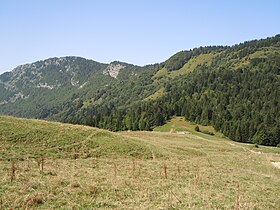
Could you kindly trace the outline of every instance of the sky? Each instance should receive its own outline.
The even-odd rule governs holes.
[[[191,49],[195,47],[214,45],[233,45],[246,41],[274,36],[280,33],[280,0],[275,0],[0,0],[0,73],[11,70],[19,65],[53,57],[72,56],[79,56],[105,63],[109,63],[116,60],[139,65],[158,63],[167,59],[178,51]]]

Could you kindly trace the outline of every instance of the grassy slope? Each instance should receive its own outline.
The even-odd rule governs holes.
[[[161,69],[153,76],[154,82],[161,86],[164,84],[161,82],[165,81],[176,78],[176,77],[189,74],[191,72],[197,67],[204,64],[207,65],[211,65],[213,58],[219,54],[217,53],[210,53],[206,54],[202,54],[191,59],[180,69],[174,71],[168,72],[168,70],[164,67]],[[155,92],[149,96],[145,99],[143,100],[155,100],[165,95],[166,94],[164,88],[165,87],[161,87]]]
[[[161,97],[165,94],[165,90],[163,86],[162,88],[161,88],[158,90],[153,94],[149,96],[145,99],[143,100],[146,101],[151,100],[155,100]]]
[[[209,53],[207,54],[202,54],[191,59],[180,69],[175,71],[172,71],[169,76],[169,77],[174,78],[181,75],[185,75],[190,73],[192,71],[199,65],[204,65],[202,64],[211,65],[212,61],[212,59],[217,55],[214,53]]]
[[[162,126],[158,127],[155,128],[154,131],[167,132],[184,132],[184,131],[188,132],[193,133],[196,126],[200,126],[199,127],[201,131],[206,131],[214,133],[216,135],[223,136],[223,134],[216,132],[212,126],[206,126],[200,125],[187,121],[182,117],[174,117],[176,118],[172,118],[169,122]],[[198,134],[197,132],[196,134]]]
[[[213,58],[219,54],[220,53],[209,53],[207,54],[202,54],[190,59],[181,69],[175,70],[170,72],[169,73],[165,67],[160,70],[155,74],[153,78],[155,79],[165,77],[174,78],[181,75],[185,75],[190,73],[192,71],[199,65],[204,65],[202,64],[211,65]]]
[[[7,117],[0,117],[0,145],[1,151],[0,172],[0,197],[4,209],[9,208],[70,209],[209,209],[280,209],[280,170],[272,166],[271,161],[280,161],[279,148],[262,147],[256,148],[251,145],[236,143],[220,137],[218,133],[213,136],[195,132],[194,125],[184,121],[180,118],[176,118],[163,127],[156,128],[154,132],[122,132],[117,134],[93,128],[40,121],[19,119]],[[43,171],[39,169],[35,156],[41,155],[39,148],[46,153]],[[12,162],[7,159],[12,157],[23,158],[16,161],[15,181],[10,182]],[[74,152],[80,152],[81,157],[76,160],[72,158]],[[98,155],[86,156],[87,147],[94,154],[99,151]],[[204,127],[200,126],[201,130],[213,131],[211,127]],[[132,158],[131,151],[137,151],[140,155],[136,155]],[[65,148],[56,152],[55,147]],[[94,146],[96,141],[100,147]],[[102,151],[98,150],[93,150],[101,147]],[[80,145],[80,147],[73,147],[73,145]]]
[[[279,47],[262,47],[256,51],[250,54],[249,54],[241,59],[237,57],[240,51],[238,51],[232,54],[233,56],[234,54],[237,58],[233,59],[232,57],[231,59],[227,61],[225,65],[228,67],[233,67],[234,69],[243,68],[249,65],[250,65],[250,60],[257,58],[267,58],[270,56],[275,56],[279,55]]]
[[[186,75],[193,71],[200,65],[204,65],[211,66],[213,59],[222,54],[224,53],[222,52],[217,53],[211,52],[213,53],[201,54],[192,58],[187,62],[184,65],[181,69],[175,70],[170,72],[164,67],[161,69],[153,76],[154,82],[162,86],[163,82],[170,81],[168,80],[174,79],[179,76]],[[256,58],[266,58],[269,56],[274,56],[279,54],[279,47],[265,47],[261,48],[257,51],[242,58],[242,59],[238,58],[238,53],[239,55],[240,51],[236,51],[233,55],[236,55],[237,58],[232,58],[226,62],[225,66],[235,68],[233,69],[243,68],[249,65],[250,64],[250,60]],[[164,88],[162,87],[158,89],[158,90],[144,100],[154,100],[159,98],[165,95]]]
[[[18,159],[42,157],[40,156],[55,158],[72,158],[75,154],[83,158],[107,156],[118,155],[151,157],[151,152],[149,147],[141,142],[133,141],[132,140],[111,132],[86,126],[65,124],[40,120],[31,120],[9,117],[0,117],[0,136],[1,142],[0,159]]]

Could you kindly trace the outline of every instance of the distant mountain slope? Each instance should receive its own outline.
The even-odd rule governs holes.
[[[51,58],[43,61],[39,61],[31,64],[27,64],[19,66],[12,71],[0,75],[0,111],[3,113],[15,115],[19,116],[44,118],[49,116],[42,110],[50,109],[64,103],[65,101],[75,99],[75,95],[87,95],[92,94],[105,87],[118,81],[123,81],[137,73],[139,67],[125,63],[115,62],[108,64],[104,64],[78,57],[63,57],[61,58]]]
[[[151,84],[157,86],[154,93],[139,103],[124,107],[104,106],[84,109],[82,114],[84,123],[113,130],[151,130],[154,126],[163,124],[174,115],[184,116],[189,120],[199,123],[213,125],[217,131],[221,131],[233,140],[275,146],[280,144],[280,95],[280,35],[275,37],[257,41],[253,41],[230,47],[214,47],[198,48],[191,51],[183,51],[173,56],[167,61],[159,65],[159,70],[153,75]],[[75,113],[72,113],[73,118],[75,123]]]
[[[163,63],[141,67],[119,62],[113,62],[109,64],[103,64],[77,57],[53,58],[18,67],[11,72],[5,73],[0,76],[0,113],[26,117],[46,118],[60,121],[90,125],[115,131],[120,130],[151,130],[154,126],[161,125],[168,119],[174,115],[180,115],[198,123],[210,124],[234,140],[275,146],[280,143],[280,75],[280,34],[275,37],[247,42],[230,47],[216,46],[202,47],[176,53]]]

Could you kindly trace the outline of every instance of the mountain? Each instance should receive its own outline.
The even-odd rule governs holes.
[[[26,117],[36,117],[43,118],[47,117],[42,111],[63,103],[68,100],[70,100],[77,95],[91,95],[101,88],[103,88],[107,85],[112,84],[117,80],[122,81],[137,73],[139,67],[119,62],[113,62],[109,64],[104,64],[78,57],[64,57],[60,58],[51,58],[46,60],[20,66],[19,66],[12,71],[0,75],[0,104],[2,113]]]
[[[150,130],[154,127],[163,124],[174,115],[183,116],[188,120],[207,125],[213,125],[215,129],[222,132],[230,138],[237,141],[276,146],[280,143],[280,35],[265,39],[249,41],[233,46],[219,46],[201,47],[186,51],[179,52],[172,56],[165,62],[141,67],[120,62],[113,62],[109,64],[103,64],[90,60],[75,57],[53,58],[17,67],[11,72],[5,73],[0,76],[0,113],[24,117],[45,118],[58,121],[90,125],[115,131],[122,130]]]

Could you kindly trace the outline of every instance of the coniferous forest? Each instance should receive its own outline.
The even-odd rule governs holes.
[[[279,92],[280,84],[279,78],[275,78],[275,75],[264,71],[250,71],[246,69],[231,70],[225,69],[212,70],[202,65],[198,70],[185,77],[182,78],[165,91],[168,91],[167,95],[155,101],[145,102],[123,109],[116,109],[112,104],[104,107],[89,108],[84,110],[84,114],[85,124],[108,129],[115,131],[122,130],[150,130],[155,126],[162,125],[174,115],[183,116],[187,119],[202,124],[213,125],[216,130],[220,131],[230,138],[237,141],[275,146],[280,143],[280,120],[279,100],[280,96]]]

